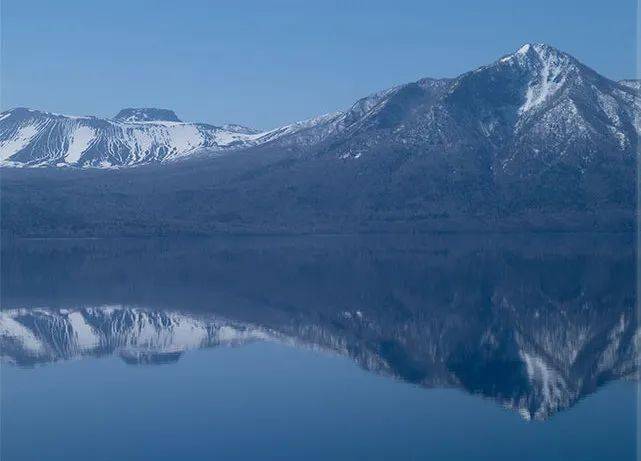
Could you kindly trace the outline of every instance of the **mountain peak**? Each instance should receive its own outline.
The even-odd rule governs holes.
[[[568,83],[573,81],[572,75],[584,67],[575,58],[547,44],[541,43],[526,43],[513,53],[503,57],[491,65],[484,68],[493,71],[502,72],[506,70],[515,71],[514,75],[519,76],[525,89],[525,99],[519,110],[520,115],[540,107],[564,89]]]
[[[516,52],[516,54],[520,55],[524,55],[528,53],[534,46],[535,45],[531,43],[527,43],[522,46]]]
[[[171,122],[182,122],[177,116],[174,111],[168,109],[150,108],[124,108],[114,117],[113,121],[130,122],[166,121]]]
[[[516,54],[524,54],[533,51],[539,54],[544,53],[548,53],[552,52],[561,54],[562,52],[554,47],[548,44],[544,43],[526,43],[517,50]]]
[[[499,63],[513,62],[517,63],[533,65],[551,63],[563,63],[567,64],[576,60],[569,55],[550,45],[543,43],[526,43],[515,52],[505,56],[499,60]]]

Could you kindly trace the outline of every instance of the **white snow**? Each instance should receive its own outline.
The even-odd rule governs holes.
[[[204,139],[198,128],[192,125],[185,125],[172,127],[171,129],[167,129],[167,136],[166,140],[167,144],[171,146],[180,152],[186,152],[203,145]]]
[[[89,349],[94,347],[99,344],[99,337],[93,329],[87,322],[81,312],[75,311],[67,315],[68,320],[75,337],[78,347],[84,349]]]
[[[334,121],[344,116],[345,112],[333,112],[301,121],[263,133],[253,135],[255,139],[258,139],[262,142],[269,141],[310,128],[314,127],[318,125]]]
[[[36,126],[32,125],[26,125],[19,128],[13,136],[6,140],[0,142],[0,160],[5,161],[22,149],[27,146],[32,139],[38,132]]]
[[[223,325],[218,329],[217,336],[218,340],[225,343],[241,343],[250,340],[254,340],[258,339],[265,340],[269,339],[268,335],[262,331],[257,329],[240,329],[236,327],[227,325]]]
[[[4,312],[0,312],[0,338],[4,337],[13,339],[19,341],[24,349],[34,354],[43,351],[43,346],[39,340],[29,329],[18,322],[8,313]]]
[[[526,100],[519,110],[521,114],[536,108],[547,100],[565,85],[566,77],[563,72],[564,67],[557,60],[555,56],[544,56],[539,54],[541,68],[538,78],[529,84],[526,93]]]
[[[252,141],[260,137],[266,133],[247,134],[238,132],[223,130],[221,130],[214,133],[214,137],[215,141],[218,146],[228,146],[234,143],[241,142],[247,142]]]
[[[85,126],[80,126],[73,131],[70,137],[71,140],[65,156],[65,161],[69,164],[78,162],[81,156],[88,148],[95,137],[95,132],[92,128]]]
[[[508,55],[500,59],[499,62],[503,62],[502,63],[510,61],[515,58],[520,58],[527,54],[528,51],[530,50],[531,46],[530,44],[525,44],[520,48],[516,52],[516,53]]]
[[[530,382],[542,397],[543,401],[535,416],[540,417],[550,410],[558,407],[563,399],[564,391],[567,387],[566,383],[562,377],[546,364],[542,358],[524,351],[520,351],[519,353],[526,366],[526,371]]]
[[[190,348],[195,348],[200,347],[206,342],[208,335],[206,326],[203,323],[188,317],[179,316],[175,314],[172,314],[172,321],[169,338],[167,338],[168,342],[172,344],[174,348],[182,350]]]
[[[0,347],[10,340],[20,347],[21,353],[47,361],[86,355],[93,353],[100,348],[113,353],[170,352],[222,345],[238,345],[255,340],[269,340],[273,338],[266,330],[246,324],[235,324],[213,316],[199,316],[174,312],[165,312],[149,309],[110,305],[80,309],[73,308],[63,309],[33,308],[0,311]],[[26,316],[30,318],[27,327],[15,319]],[[8,355],[3,359],[16,360]]]

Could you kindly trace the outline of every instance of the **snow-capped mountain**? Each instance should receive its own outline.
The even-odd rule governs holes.
[[[492,171],[526,175],[534,168],[541,169],[559,161],[575,163],[582,170],[603,157],[634,157],[634,146],[641,126],[635,115],[641,106],[637,93],[638,81],[616,82],[603,77],[568,54],[544,44],[526,44],[514,53],[501,58],[495,62],[453,79],[424,79],[387,90],[358,101],[350,110],[314,120],[310,125],[298,130],[295,137],[281,136],[280,143],[316,144],[320,141],[329,140],[322,148],[343,158],[356,158],[382,148],[388,153],[398,148],[415,150],[423,155],[474,152],[485,156]]]
[[[196,154],[204,149],[217,152],[252,145],[260,135],[256,131],[236,125],[217,127],[205,124],[181,122],[173,111],[162,109],[123,109],[112,120],[93,117],[73,117],[21,108],[17,108],[0,114],[0,158],[5,166],[87,166],[100,167],[129,166],[174,160]]]
[[[342,158],[355,158],[381,147],[388,151],[397,146],[422,151],[485,151],[492,169],[523,175],[531,169],[549,165],[560,159],[572,159],[578,168],[585,168],[599,156],[632,155],[634,140],[641,131],[634,115],[639,108],[638,82],[627,80],[615,82],[601,76],[569,55],[545,44],[526,44],[514,53],[501,58],[493,63],[452,79],[424,79],[376,93],[358,101],[348,110],[318,117],[262,133],[234,125],[219,127],[203,124],[181,122],[172,111],[164,109],[124,109],[112,120],[89,117],[71,117],[24,109],[16,109],[0,114],[0,158],[8,165],[51,165],[120,166],[175,160],[203,150],[218,151],[270,144],[331,152]]]

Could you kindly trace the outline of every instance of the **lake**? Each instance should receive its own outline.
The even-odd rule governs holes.
[[[175,239],[16,240],[3,243],[0,343],[2,347],[2,460],[280,459],[337,460],[617,460],[636,459],[637,374],[641,343],[635,305],[635,256],[632,236],[608,234],[468,235],[405,235],[193,238]]]

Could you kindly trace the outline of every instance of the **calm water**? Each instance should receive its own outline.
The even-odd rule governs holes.
[[[414,236],[196,239],[192,240],[31,240],[3,245],[0,341],[2,348],[2,460],[276,459],[597,460],[635,460],[637,365],[640,345],[635,309],[635,259],[629,236]]]

